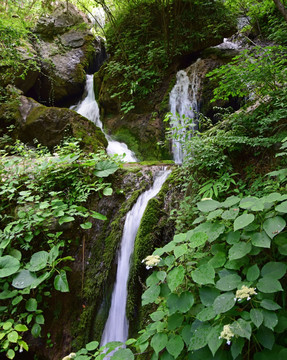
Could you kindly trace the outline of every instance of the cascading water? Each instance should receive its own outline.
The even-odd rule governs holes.
[[[142,217],[149,200],[157,195],[170,172],[171,171],[163,169],[159,171],[156,175],[153,186],[148,190],[141,194],[133,207],[126,217],[120,251],[118,257],[118,262],[116,280],[112,296],[111,305],[108,318],[102,336],[101,345],[104,345],[111,341],[118,341],[125,342],[128,337],[128,321],[126,317],[127,287],[129,272],[131,254],[133,253],[135,239],[140,223]]]
[[[176,139],[172,139],[172,149],[174,160],[176,164],[182,164],[185,155],[183,148],[183,143],[187,135],[186,131],[188,126],[186,122],[190,119],[194,121],[197,117],[198,107],[197,95],[200,84],[200,79],[198,75],[198,65],[201,59],[198,59],[190,68],[192,73],[188,76],[187,71],[181,70],[177,73],[177,81],[170,94],[170,98],[169,100],[171,113],[174,114],[171,116],[170,123],[173,134]],[[195,122],[191,125],[195,127]],[[189,127],[191,126],[189,122]]]
[[[124,160],[126,162],[137,162],[138,160],[133,152],[128,148],[126,144],[113,140],[110,136],[105,133],[103,129],[103,125],[100,119],[99,107],[95,99],[94,93],[93,80],[93,75],[87,75],[86,84],[86,97],[82,100],[76,105],[70,108],[74,110],[91,121],[102,130],[108,142],[107,153],[110,155],[118,154],[119,155],[124,155],[125,153]]]

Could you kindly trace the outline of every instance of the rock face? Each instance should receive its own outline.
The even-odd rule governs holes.
[[[105,137],[99,128],[93,123],[82,116],[71,110],[63,108],[51,107],[47,107],[38,103],[32,99],[22,96],[20,98],[20,115],[18,118],[16,126],[16,133],[18,138],[23,142],[33,144],[34,139],[37,139],[41,144],[50,148],[61,143],[64,138],[70,136],[83,139],[82,140],[83,147],[91,151],[96,151],[100,148],[104,148],[108,145]]]
[[[67,9],[65,4],[60,3],[59,7],[50,16],[46,17],[40,18],[35,30],[39,40],[33,43],[41,62],[41,74],[32,88],[27,95],[48,106],[61,105],[67,101],[71,101],[82,93],[84,89],[86,71],[91,72],[96,71],[102,56],[102,50],[103,46],[100,38],[95,39],[89,29],[91,25],[87,17],[76,9],[74,5],[70,4]]]

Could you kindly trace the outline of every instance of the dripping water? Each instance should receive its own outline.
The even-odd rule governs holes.
[[[118,154],[116,155],[124,155],[124,162],[137,162],[138,160],[133,152],[128,148],[126,144],[113,140],[112,137],[106,134],[103,128],[103,125],[100,119],[100,114],[98,105],[95,99],[94,93],[93,80],[93,75],[87,75],[85,93],[86,94],[85,98],[78,103],[70,108],[74,110],[91,121],[102,130],[108,142],[107,153],[110,155]]]
[[[128,330],[129,324],[126,316],[127,288],[130,264],[130,258],[133,252],[135,239],[140,223],[142,217],[149,200],[157,195],[170,172],[169,170],[163,169],[156,174],[153,186],[148,190],[141,194],[132,209],[128,213],[126,217],[118,260],[116,280],[112,296],[111,305],[108,318],[102,336],[101,345],[104,345],[112,341],[118,341],[125,342],[128,337]]]
[[[191,73],[189,76],[185,70],[181,70],[176,74],[177,81],[170,94],[169,104],[172,115],[170,121],[173,135],[172,146],[173,157],[176,164],[181,164],[186,154],[184,153],[183,144],[186,136],[190,136],[185,132],[188,130],[186,122],[190,119],[194,120],[188,126],[195,126],[195,122],[199,109],[197,97],[200,84],[200,78],[198,72],[198,65],[200,60],[199,58],[191,68]]]

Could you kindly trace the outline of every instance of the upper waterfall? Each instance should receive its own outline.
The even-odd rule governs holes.
[[[174,137],[177,138],[172,140],[172,150],[175,163],[180,164],[182,163],[185,155],[183,148],[183,144],[186,136],[190,137],[186,132],[187,126],[195,126],[195,123],[191,124],[189,119],[196,120],[199,107],[197,97],[200,84],[200,79],[198,75],[198,64],[201,60],[199,59],[190,67],[191,71],[189,76],[185,70],[181,70],[176,74],[177,81],[171,92],[169,101],[170,105],[170,110],[173,115],[171,116],[170,123]]]
[[[112,137],[106,134],[103,128],[103,125],[100,119],[99,107],[95,99],[94,90],[93,79],[93,75],[87,75],[85,91],[85,96],[78,104],[71,107],[74,110],[91,121],[102,130],[108,142],[107,153],[110,155],[115,155],[115,154],[124,156],[124,162],[137,162],[138,160],[133,152],[128,148],[126,144],[117,141],[112,139]]]

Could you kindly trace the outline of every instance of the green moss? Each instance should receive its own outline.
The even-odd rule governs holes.
[[[121,128],[113,134],[113,138],[118,141],[127,144],[128,148],[135,152],[135,154],[139,155],[139,145],[138,141],[134,135],[126,128]]]

